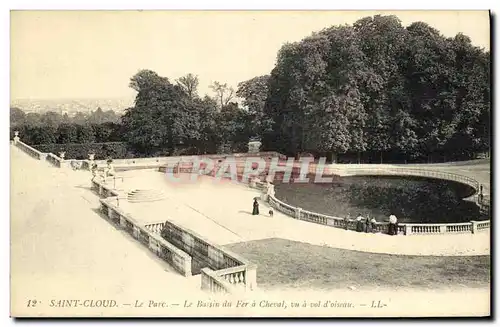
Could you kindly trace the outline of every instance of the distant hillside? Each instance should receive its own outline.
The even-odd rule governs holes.
[[[49,111],[55,111],[60,113],[89,112],[94,111],[99,107],[103,110],[113,110],[117,112],[121,112],[127,108],[133,106],[134,102],[134,98],[109,98],[105,99],[17,99],[11,101],[11,107],[16,107],[28,112],[37,112],[41,113]]]

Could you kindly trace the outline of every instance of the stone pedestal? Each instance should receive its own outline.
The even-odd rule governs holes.
[[[18,141],[20,141],[19,134],[19,133],[20,132],[16,131],[13,133],[15,134],[14,139],[14,144],[17,144]]]
[[[472,226],[471,227],[471,231],[473,234],[477,233],[478,230],[477,229],[478,222],[476,221],[471,221]]]
[[[260,148],[262,144],[260,141],[249,141],[248,144],[248,153],[258,153],[260,152]]]

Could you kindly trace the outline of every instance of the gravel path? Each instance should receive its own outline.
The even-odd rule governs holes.
[[[137,300],[161,299],[177,294],[198,294],[200,285],[199,277],[186,278],[176,273],[170,266],[159,259],[125,233],[116,229],[93,210],[97,205],[96,197],[88,189],[89,173],[66,171],[50,166],[45,162],[34,160],[17,148],[11,147],[11,315],[17,316],[60,315],[128,315],[130,307],[122,306],[115,308],[62,308],[50,307],[51,300],[71,300],[104,299],[115,300],[119,303],[133,303]],[[37,300],[36,307],[27,307],[28,300]]]

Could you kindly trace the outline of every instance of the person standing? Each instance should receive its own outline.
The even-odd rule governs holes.
[[[369,216],[367,216],[365,224],[365,233],[371,233],[373,229],[372,228],[372,227]]]
[[[357,219],[356,217],[356,231],[359,232],[363,232],[364,230],[364,219],[361,215],[358,215]]]
[[[370,222],[372,232],[375,233],[376,231],[376,227],[377,223],[375,218],[373,217]]]
[[[94,181],[97,175],[97,168],[98,170],[97,164],[93,164],[91,168],[92,175],[93,177],[92,176],[92,181]]]
[[[259,215],[259,204],[257,200],[257,198],[254,198],[253,208],[252,215]]]
[[[397,217],[394,215],[390,215],[389,220],[389,235],[396,235],[397,233]]]
[[[107,166],[105,170],[105,178],[109,177],[110,176],[114,175],[114,168],[112,164],[112,159],[108,159],[107,162]]]
[[[349,213],[348,213],[344,220],[344,224],[345,230],[348,230],[349,229],[350,215]]]

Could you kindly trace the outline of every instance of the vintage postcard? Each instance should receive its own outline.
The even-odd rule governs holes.
[[[491,177],[491,100],[490,11],[29,11],[11,11],[10,194],[10,284],[11,317],[489,317],[491,313]]]

